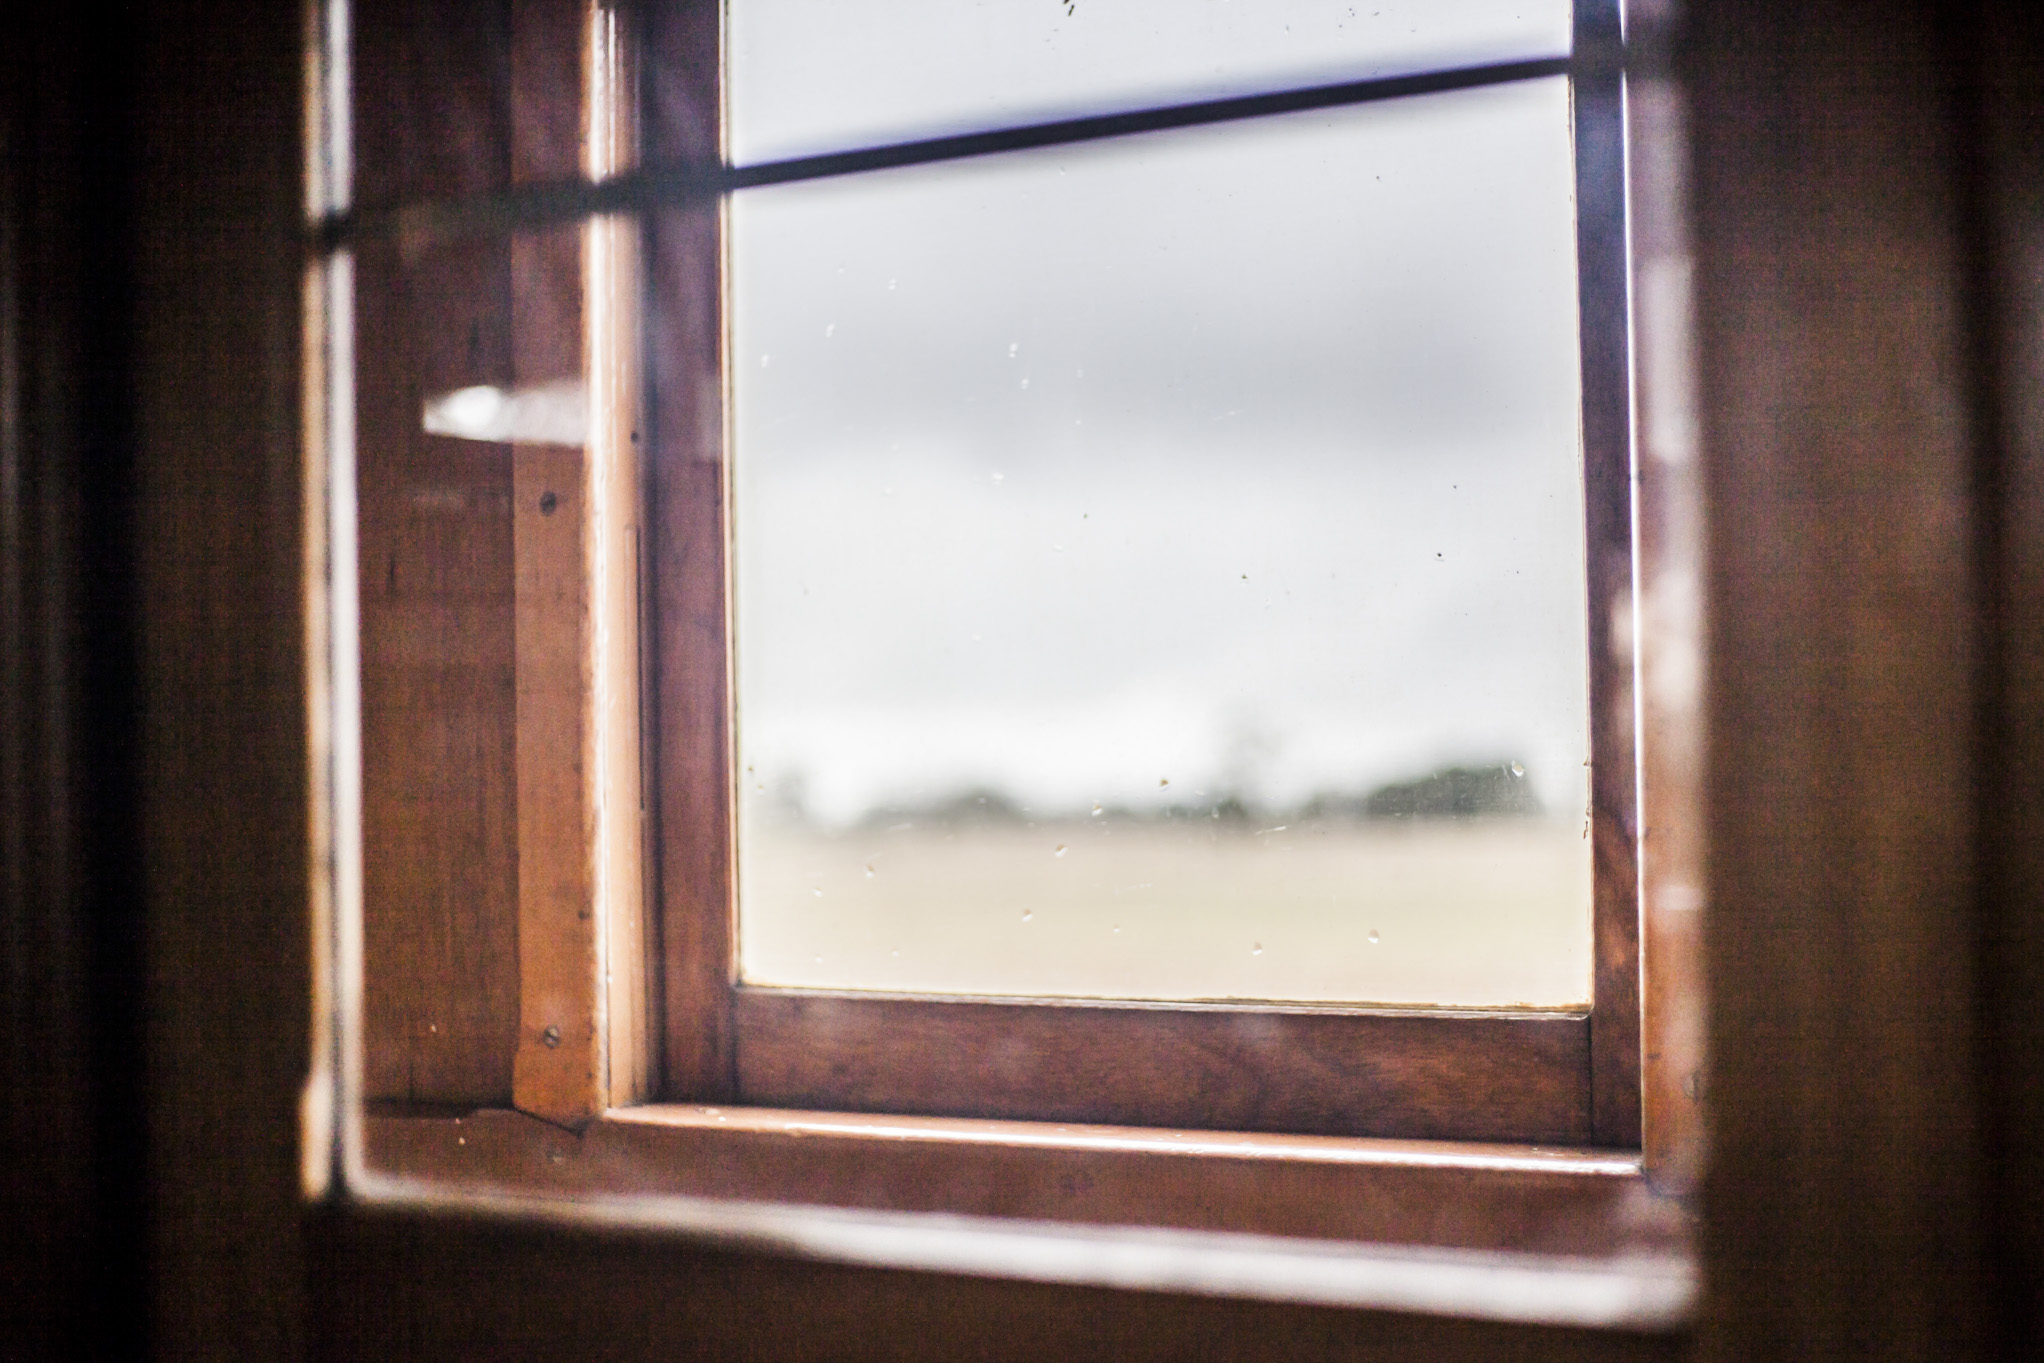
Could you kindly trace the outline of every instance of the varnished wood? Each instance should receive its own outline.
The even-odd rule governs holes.
[[[719,1100],[733,1095],[735,1042],[731,1010],[734,957],[724,444],[721,213],[699,209],[651,215],[645,225],[649,430],[651,644],[653,705],[646,716],[658,798],[657,890],[660,908],[665,1096]],[[645,55],[642,78],[648,158],[669,162],[714,159],[719,153],[721,59],[717,5],[700,4],[648,6],[643,15]]]
[[[444,1188],[556,1197],[650,1193],[1111,1225],[1148,1226],[1603,1259],[1684,1255],[1689,1221],[1676,1202],[1651,1194],[1633,1157],[1549,1147],[1368,1140],[735,1108],[649,1106],[612,1113],[578,1135],[505,1109],[422,1115],[377,1111],[367,1121],[369,1159],[378,1172],[430,1180]]]
[[[1586,812],[1593,867],[1593,1009],[1590,1032],[1593,1131],[1601,1144],[1635,1146],[1640,1144],[1640,1066],[1639,917],[1633,674],[1635,651],[1627,246],[1625,223],[1624,114],[1620,75],[1615,66],[1593,66],[1572,77],[1574,124],[1588,627],[1590,807]],[[1619,0],[1574,0],[1576,51],[1611,51],[1620,39]]]
[[[1587,1022],[1578,1015],[1395,1014],[1247,1006],[1138,1006],[1065,1002],[916,999],[743,988],[737,991],[739,1099],[755,1105],[1244,1130],[1471,1140],[1590,1142]]]
[[[1980,1077],[1976,1068],[1977,698],[1984,622],[1975,608],[1974,412],[1967,377],[1980,355],[1969,332],[1965,158],[1946,7],[1907,0],[1786,6],[1740,0],[1690,10],[1691,123],[1708,649],[1706,791],[1710,811],[1704,939],[1710,1000],[1705,1250],[1721,1308],[1706,1322],[1705,1357],[1721,1359],[1855,1357],[1920,1360],[1994,1356],[1981,1339]]]
[[[517,446],[513,519],[516,549],[518,825],[520,1023],[515,1054],[514,1099],[519,1108],[565,1124],[588,1121],[603,1110],[609,1046],[594,842],[598,827],[591,780],[599,741],[591,726],[591,559],[599,553],[587,447]],[[513,0],[511,8],[511,166],[514,183],[572,174],[583,168],[585,20],[580,0]],[[512,238],[514,383],[524,388],[588,378],[585,230],[573,227]]]
[[[637,1101],[650,1091],[639,733],[639,275],[635,234],[626,223],[601,222],[520,241],[527,259],[513,281],[520,381],[532,386],[580,374],[588,392],[589,430],[584,448],[520,448],[517,479],[519,659],[521,1029],[517,1057],[517,1105],[559,1121],[588,1121],[614,1102]],[[568,156],[583,175],[612,175],[636,159],[636,92],[615,13],[603,5],[527,0],[514,8],[515,175],[536,180],[561,175]]]
[[[656,594],[658,612],[661,893],[665,953],[667,1097],[1040,1117],[1112,1114],[1117,1119],[1331,1130],[1639,1141],[1637,861],[1634,852],[1630,466],[1622,145],[1616,74],[1606,74],[1577,98],[1590,633],[1591,806],[1584,814],[1594,868],[1595,1005],[1590,1022],[1502,1023],[1455,1018],[1296,1023],[1282,1010],[1268,1014],[1273,1036],[1358,1030],[1354,1054],[1287,1065],[1274,1054],[1227,1054],[1212,1013],[1164,1008],[1099,1009],[1086,1014],[1112,1023],[1088,1035],[1074,1011],[1041,1005],[889,1004],[738,990],[732,915],[729,674],[724,549],[718,224],[708,214],[661,214],[650,225],[655,382]],[[703,159],[717,151],[716,24],[707,5],[652,18],[648,46],[661,160]],[[1192,1038],[1222,1051],[1208,1060],[1248,1087],[1232,1099],[1154,1059]],[[1577,25],[1597,39],[1615,35],[1616,6],[1584,1]],[[1511,1038],[1489,1063],[1477,1058],[1476,1036]],[[807,1030],[825,1018],[860,1020],[843,1033]],[[878,1019],[916,1018],[912,1032]],[[1084,1054],[1078,1074],[1061,1063]]]
[[[1672,1190],[1693,1188],[1705,1158],[1702,1110],[1704,988],[1700,957],[1704,900],[1701,691],[1703,674],[1701,527],[1690,298],[1693,264],[1687,237],[1682,95],[1665,63],[1667,33],[1635,29],[1634,48],[1644,59],[1628,80],[1637,397],[1640,678],[1641,849],[1642,1129],[1646,1167],[1658,1186]]]
[[[356,448],[362,701],[364,1033],[365,1085],[371,1096],[482,1102],[509,1101],[518,1010],[515,719],[513,708],[512,475],[508,449],[428,436],[419,427],[424,397],[471,384],[510,382],[510,252],[502,242],[466,242],[408,261],[389,249],[362,251],[355,262]],[[357,7],[358,69],[367,74],[354,118],[365,190],[393,196],[493,187],[508,174],[507,26],[485,11],[372,5]]]
[[[1979,611],[1996,629],[1981,691],[1981,774],[1976,790],[1985,858],[1979,899],[1984,1198],[1991,1212],[1985,1264],[1992,1340],[2011,1355],[2044,1349],[2044,1039],[2044,917],[2037,910],[2037,888],[2044,878],[2044,637],[2044,17],[2035,6],[1998,0],[1985,6],[1963,49],[1984,67],[1972,129],[1983,142],[1975,168],[1980,217],[1976,242],[1977,394],[1987,442],[1977,455]]]
[[[614,1102],[637,1101],[650,1092],[639,732],[639,277],[636,234],[626,223],[600,222],[514,240],[513,325],[519,383],[528,387],[579,377],[586,387],[589,427],[584,447],[520,446],[516,459],[521,1022],[513,1089],[518,1107],[564,1123],[589,1121]],[[583,0],[522,0],[513,7],[514,179],[615,174],[636,158],[636,91],[616,13]]]
[[[1895,409],[1949,414],[1938,385],[1974,372],[1936,339],[1945,255],[1911,227],[1963,198],[1934,184],[1950,126],[1921,97],[1928,5],[1780,7],[1700,4],[1685,69],[1698,117],[1698,262],[1713,563],[1705,594],[1715,642],[1710,698],[1714,782],[1709,834],[1714,1150],[1706,1202],[1711,1352],[1724,1357],[2035,1357],[2035,1336],[1969,1340],[1953,1318],[2007,1300],[1965,1264],[1966,1167],[1984,1143],[1962,1087],[1985,1070],[2019,1093],[2037,1080],[2036,1010],[1984,1032],[1979,1052],[1942,1034],[1981,1002],[1944,953],[2026,952],[2002,963],[2020,982],[2037,961],[2028,900],[2010,897],[1984,923],[1936,908],[1948,892],[1983,913],[1966,870],[1978,833],[1953,833],[1951,754],[1975,749],[1950,721],[1936,662],[1977,601],[1951,562],[1972,562],[1971,494],[1956,518],[1935,480],[1950,472],[1949,443],[1896,437]],[[768,1357],[1666,1359],[1689,1356],[1685,1338],[1499,1326],[1435,1318],[851,1268],[628,1236],[298,1205],[295,1143],[307,1000],[296,559],[296,403],[298,16],[288,8],[169,1],[76,48],[96,68],[125,39],[142,51],[132,155],[135,324],[107,382],[133,390],[146,483],[131,528],[152,614],[144,663],[146,786],[94,772],[150,829],[142,890],[150,932],[147,1089],[151,1206],[147,1301],[92,1295],[96,1315],[146,1314],[158,1357],[197,1358]],[[2041,845],[2024,736],[2043,710],[2021,686],[2040,656],[2027,615],[2010,648],[2010,862]],[[2013,1164],[1979,1214],[2019,1242],[2041,1163]],[[24,1012],[9,1042],[16,1062],[61,1039],[64,1010]],[[2021,453],[2006,513],[2013,534],[2034,535],[2034,455]],[[128,983],[87,966],[64,986],[73,1000]],[[2005,387],[2017,414],[2044,388],[2020,367]],[[62,391],[78,370],[57,358],[40,380]],[[2018,64],[2010,99],[2044,89]],[[2018,206],[2039,181],[2025,172],[2005,188]],[[2026,601],[2035,577],[2010,582],[2010,606]],[[1995,61],[2027,60],[2003,35]]]
[[[315,1226],[316,1357],[419,1359],[558,1354],[633,1359],[688,1357],[799,1360],[840,1358],[1035,1360],[1319,1359],[1640,1363],[1684,1357],[1680,1334],[1540,1327],[1175,1294],[1086,1289],[928,1272],[909,1273],[761,1258],[623,1236],[373,1213]]]
[[[655,1084],[657,1032],[650,1013],[652,953],[647,889],[646,794],[643,772],[642,610],[643,544],[642,270],[639,223],[612,217],[585,227],[586,363],[590,419],[588,454],[590,635],[587,709],[594,758],[589,776],[596,825],[592,833],[593,897],[601,930],[600,979],[608,1033],[603,1102],[610,1106],[640,1102],[652,1096]],[[597,177],[619,173],[637,162],[639,149],[636,31],[616,4],[595,4],[588,10],[584,84],[586,173]]]

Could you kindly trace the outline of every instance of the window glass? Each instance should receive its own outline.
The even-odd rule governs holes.
[[[818,0],[743,0],[728,8],[729,153],[738,165],[848,147],[1176,101],[1495,61],[1565,55],[1570,48],[1570,8],[1566,0],[1124,0],[892,0],[883,7]]]
[[[739,193],[731,203],[730,299],[741,976],[756,984],[968,994],[1568,1005],[1590,996],[1585,605],[1572,158],[1566,82],[1555,80]]]

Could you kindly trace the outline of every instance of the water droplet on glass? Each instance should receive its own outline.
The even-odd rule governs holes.
[[[826,325],[824,332],[826,339],[830,338],[834,335],[835,327],[835,322]]]
[[[1374,945],[1380,943],[1380,934],[1374,929],[1369,932],[1367,939],[1370,944]]]
[[[812,892],[814,896],[819,898],[823,897],[823,892],[820,887],[813,887]]]
[[[1008,356],[1012,359],[1017,357],[1019,349],[1019,343],[1011,343],[1008,349]]]
[[[1091,812],[1093,816],[1097,817],[1103,814],[1103,806],[1096,802],[1092,807]]]
[[[1060,542],[1053,542],[1052,549],[1056,552],[1060,553],[1064,552],[1064,545]]]
[[[1068,850],[1067,845],[1059,844],[1054,850],[1053,856],[1062,858]]]
[[[1025,909],[1022,914],[1022,921],[1028,922],[1033,919],[1033,910],[1029,910]]]
[[[1019,383],[1019,387],[1024,390],[1028,389],[1030,385],[1030,379],[1024,376]]]
[[[821,955],[814,956],[814,963],[820,965],[822,964],[824,959]]]
[[[1261,956],[1263,949],[1260,943],[1254,943],[1252,947],[1252,956]]]
[[[991,474],[991,480],[996,483],[1000,483],[1004,481],[1004,474],[997,471]]]
[[[1525,773],[1524,766],[1514,761],[1510,766],[1511,775],[1516,778],[1524,777]]]
[[[876,873],[874,867],[869,863],[864,866],[864,870],[866,878],[874,878]]]
[[[1160,778],[1158,784],[1160,788],[1168,787],[1169,783],[1168,778]]]
[[[761,367],[764,368],[770,365],[770,354],[762,354],[760,361]]]
[[[888,282],[887,287],[889,291],[893,291],[897,288],[898,280],[891,278]]]
[[[1120,925],[1114,925],[1112,928],[1112,934],[1119,934],[1121,930]]]

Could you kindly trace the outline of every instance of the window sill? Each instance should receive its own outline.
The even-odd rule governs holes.
[[[362,1201],[680,1233],[711,1243],[879,1266],[1388,1309],[1526,1322],[1650,1330],[1673,1329],[1687,1319],[1696,1289],[1687,1212],[1649,1189],[1636,1153],[1543,1147],[1224,1133],[744,1108],[657,1105],[614,1110],[578,1134],[511,1110],[423,1113],[377,1108],[363,1117],[366,1175],[349,1182]]]

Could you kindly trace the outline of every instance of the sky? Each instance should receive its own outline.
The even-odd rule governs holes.
[[[800,794],[810,816],[831,825],[984,785],[1048,813],[1102,802],[1144,807],[1234,793],[1275,808],[1322,790],[1358,791],[1454,762],[1517,760],[1557,814],[1583,803],[1587,720],[1572,181],[1566,85],[1556,80],[745,192],[732,201],[730,251],[735,626],[740,764],[748,796]],[[1140,102],[1566,48],[1566,6],[1284,6],[1299,35],[1269,22],[1273,5],[919,1],[893,9],[886,36],[852,20],[857,7],[750,0],[732,11],[733,156],[743,160]]]

